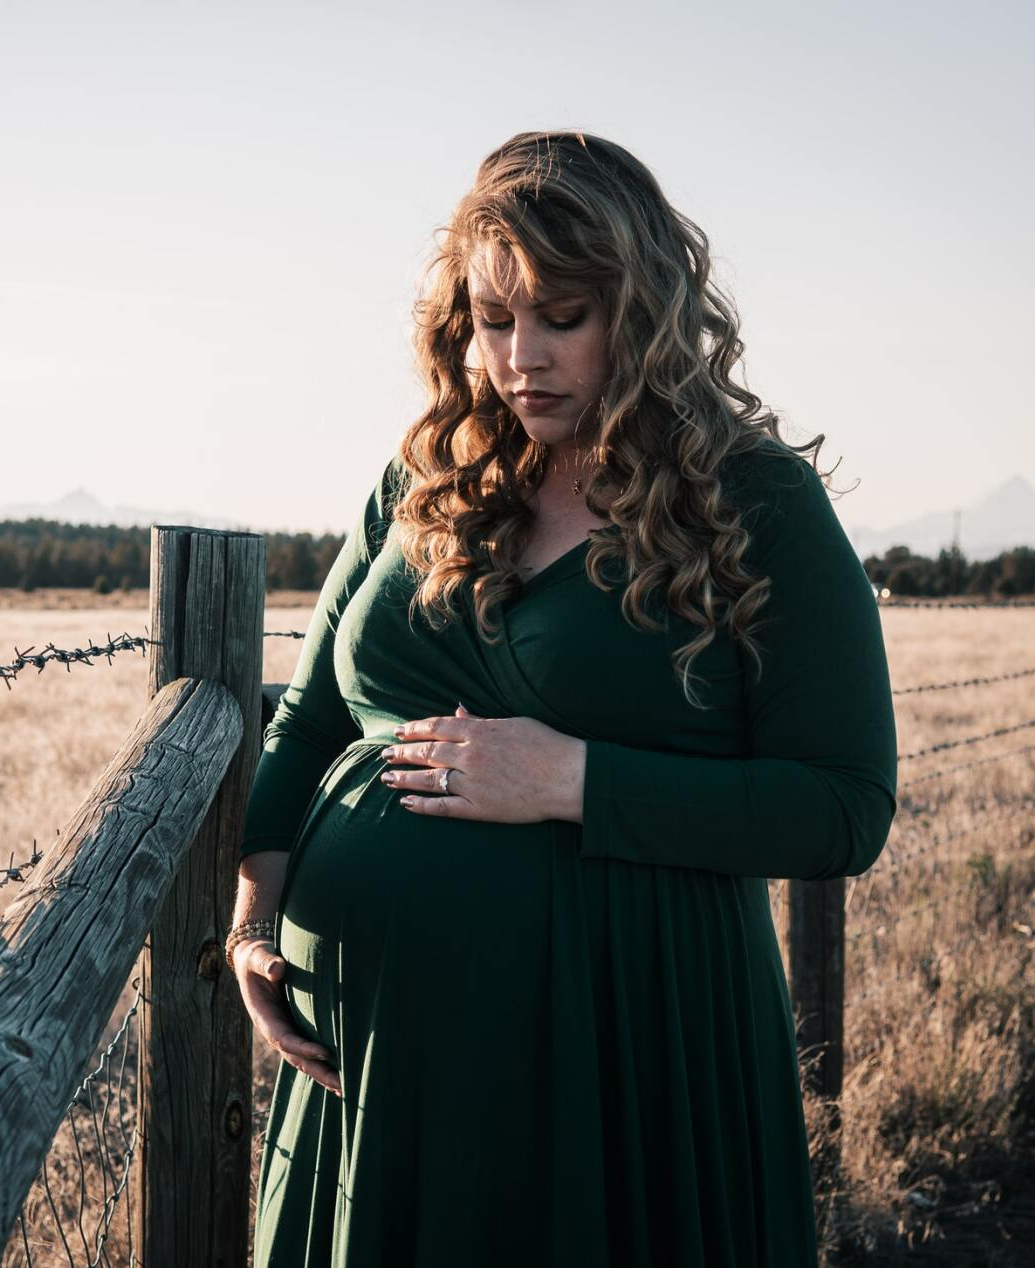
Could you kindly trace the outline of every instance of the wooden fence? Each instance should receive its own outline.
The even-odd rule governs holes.
[[[151,654],[146,704],[135,727],[24,889],[0,919],[0,1213],[0,1229],[10,1230],[50,1146],[70,1094],[88,1065],[136,960],[142,983],[138,1059],[138,1113],[132,1181],[133,1239],[138,1261],[152,1268],[180,1268],[188,1264],[244,1268],[247,1262],[252,1115],[252,1028],[221,947],[232,918],[244,810],[260,750],[262,729],[284,687],[262,684],[265,540],[255,535],[156,525],[152,531],[150,612]],[[819,1054],[805,1074],[817,1092],[836,1099],[841,1089],[844,958],[844,881],[788,882],[782,929],[802,1048]]]
[[[150,622],[153,642],[145,707],[140,720],[0,923],[0,1228],[9,1231],[50,1146],[68,1099],[89,1062],[138,956],[141,981],[137,1122],[132,1189],[136,1258],[150,1267],[213,1264],[243,1268],[247,1261],[251,1123],[251,1024],[221,950],[235,898],[237,852],[247,797],[259,754],[266,542],[260,535],[157,526],[152,531]]]

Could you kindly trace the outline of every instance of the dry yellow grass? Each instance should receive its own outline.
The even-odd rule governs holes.
[[[40,588],[27,593],[17,588],[0,587],[0,612],[34,610],[57,611],[75,611],[86,610],[102,612],[115,609],[147,612],[149,593],[146,588],[131,589],[127,591],[115,590],[106,595],[100,595],[90,589],[78,588]],[[313,602],[313,596],[309,591],[282,590],[267,593],[266,608],[305,608]]]
[[[843,1161],[838,1202],[821,1204],[828,1242],[842,1246],[840,1262],[1022,1265],[1035,1259],[1035,966],[1035,727],[1021,727],[1035,719],[1035,674],[992,684],[896,696],[899,754],[1015,726],[1022,730],[901,762],[898,814],[885,852],[867,875],[849,884],[846,960],[846,1080],[843,1098]],[[883,618],[894,687],[993,676],[1035,668],[1035,610],[885,611]],[[819,1140],[823,1107],[810,1102],[809,1113]]]
[[[902,763],[899,812],[886,852],[867,876],[849,883],[843,1162],[833,1190],[820,1191],[821,1232],[831,1263],[1027,1264],[1035,1254],[1035,1078],[1035,965],[1035,753],[1018,751],[1035,744],[1035,727]],[[24,671],[10,692],[0,690],[0,838],[5,854],[27,857],[34,837],[46,846],[124,737],[142,705],[146,665],[140,654],[119,653],[114,664]],[[882,615],[895,687],[1035,669],[1035,611],[888,611]],[[1035,675],[996,684],[906,695],[896,698],[900,754],[1035,720]],[[71,647],[145,629],[146,607],[71,609],[5,607],[0,593],[0,664],[30,644]],[[300,647],[294,640],[268,639],[264,680],[287,681]],[[64,1135],[50,1156],[54,1189],[73,1187],[78,1173]],[[256,1109],[267,1105],[276,1062],[256,1048]],[[270,613],[267,629],[305,628],[312,597],[304,605]],[[806,1107],[817,1155],[825,1140],[826,1107],[808,1097]],[[34,1263],[68,1262],[37,1251]],[[22,1262],[12,1245],[4,1264]],[[978,762],[945,776],[922,776]],[[0,910],[13,890],[0,888]],[[110,1245],[121,1237],[115,1220]]]

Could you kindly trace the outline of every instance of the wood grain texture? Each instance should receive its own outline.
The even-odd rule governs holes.
[[[265,540],[259,535],[156,525],[152,530],[152,636],[160,641],[150,663],[149,694],[159,691],[169,679],[189,674],[222,683],[240,704],[243,738],[192,846],[153,923],[150,939],[141,956],[142,1002],[140,1016],[139,1079],[139,1165],[133,1176],[134,1242],[142,1262],[153,1268],[191,1264],[244,1268],[247,1261],[251,1148],[252,1028],[236,983],[221,949],[232,919],[244,812],[261,746],[260,700],[265,582]]]
[[[784,936],[786,940],[789,985],[792,1001],[801,1016],[798,1032],[800,1045],[805,1048],[822,1051],[822,1058],[806,1077],[806,1082],[820,1095],[835,1097],[841,1092],[843,1064],[844,960],[844,877],[818,881],[791,881],[787,883]]]
[[[782,933],[787,956],[788,982],[792,1005],[797,1016],[797,1041],[800,1055],[805,1059],[802,1085],[828,1102],[827,1128],[821,1152],[813,1159],[814,1176],[821,1185],[833,1180],[840,1164],[841,1110],[844,1058],[845,883],[844,876],[818,881],[788,880]],[[818,1054],[818,1061],[808,1060]]]
[[[12,1225],[66,1110],[72,1092],[86,1071],[142,944],[239,745],[243,730],[241,712],[233,696],[219,684],[180,678],[167,685],[151,703],[35,873],[0,919],[0,1126],[0,1226],[6,1232]]]

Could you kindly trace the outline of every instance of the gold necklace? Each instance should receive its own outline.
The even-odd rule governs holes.
[[[573,478],[572,491],[575,494],[582,494],[582,476],[577,476]],[[556,473],[559,470],[555,463],[553,468]],[[566,471],[568,466],[568,465],[566,461],[565,465]]]

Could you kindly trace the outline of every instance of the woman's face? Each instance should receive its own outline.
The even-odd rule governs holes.
[[[596,411],[608,372],[603,317],[598,304],[588,292],[574,291],[563,295],[543,294],[533,300],[522,283],[510,298],[496,293],[474,257],[469,267],[467,277],[478,356],[497,394],[518,417],[531,439],[550,445],[576,440],[576,444],[588,442],[596,432]],[[523,394],[536,391],[553,395],[539,400]],[[514,269],[504,280],[509,287]]]

